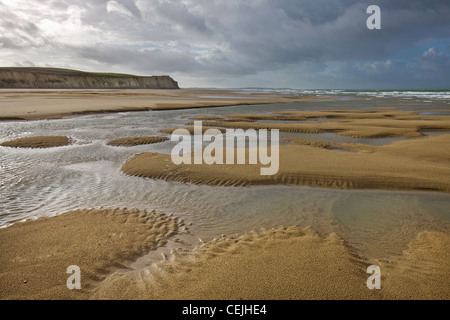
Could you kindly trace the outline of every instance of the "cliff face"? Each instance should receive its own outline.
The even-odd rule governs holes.
[[[169,76],[151,76],[147,77],[130,75],[115,74],[93,73],[72,70],[52,69],[30,68],[0,68],[0,88],[64,89],[179,89],[178,83]]]

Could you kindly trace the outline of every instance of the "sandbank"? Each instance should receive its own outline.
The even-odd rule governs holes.
[[[417,112],[411,111],[360,110],[342,110],[340,111],[321,111],[317,112],[291,111],[281,111],[274,115],[255,115],[235,114],[229,115],[220,120],[203,121],[204,126],[229,128],[254,129],[277,129],[282,132],[305,133],[321,133],[330,132],[352,137],[357,138],[374,138],[397,137],[411,138],[423,136],[423,131],[450,131],[450,116],[431,116],[421,115]],[[275,120],[280,122],[272,123],[265,123],[255,122],[255,120]],[[311,122],[308,120],[321,120],[323,121]]]
[[[67,117],[81,114],[136,111],[159,110],[169,110],[195,108],[256,104],[280,103],[319,100],[319,97],[313,97],[263,93],[253,94],[228,90],[188,89],[148,89],[136,90],[130,89],[108,90],[85,90],[81,89],[67,90],[63,89],[57,90],[50,90],[1,89],[0,93],[2,100],[0,106],[0,120],[29,120]]]
[[[383,110],[324,111],[322,112],[281,111],[273,115],[231,115],[223,116],[220,121],[203,121],[202,126],[203,133],[210,128],[218,128],[222,133],[228,129],[276,129],[287,132],[316,134],[321,133],[332,133],[359,138],[363,137],[370,139],[392,137],[400,137],[405,139],[379,146],[357,143],[338,143],[294,137],[283,137],[292,145],[279,145],[279,171],[270,177],[261,175],[261,165],[237,164],[195,164],[174,165],[170,155],[151,153],[137,154],[123,165],[122,171],[128,174],[143,177],[179,181],[187,183],[232,186],[240,186],[266,184],[304,185],[314,187],[326,187],[346,189],[375,189],[420,190],[450,192],[450,149],[442,146],[450,145],[450,134],[424,135],[425,131],[444,131],[450,129],[450,116],[425,116],[413,111]],[[293,121],[291,117],[298,119],[321,118],[326,120],[318,122]],[[226,154],[233,151],[236,156],[237,150],[222,148],[225,163]],[[254,120],[279,120],[275,123],[259,123]],[[190,134],[194,134],[194,127],[184,127]],[[165,133],[172,133],[175,128],[161,130]],[[246,160],[248,164],[248,149]],[[252,121],[246,123],[247,118]],[[287,121],[278,121],[282,118]],[[191,159],[195,158],[192,152]]]
[[[279,150],[279,171],[273,176],[264,176],[260,174],[261,164],[237,164],[184,164],[174,165],[170,155],[147,152],[135,155],[123,165],[122,170],[126,174],[144,177],[199,184],[234,186],[240,186],[266,184],[304,185],[314,187],[327,187],[347,189],[376,189],[421,190],[450,192],[450,168],[449,164],[450,154],[450,149],[441,147],[450,144],[450,134],[443,134],[414,139],[395,141],[388,145],[380,146],[370,146],[354,144],[348,144],[342,146],[353,152],[345,152],[327,149],[317,144],[280,145]],[[223,149],[224,156],[231,150]]]
[[[168,138],[166,137],[153,136],[149,136],[147,137],[134,137],[120,138],[112,140],[108,142],[107,141],[107,145],[116,146],[133,146],[151,144],[163,142],[168,140]]]
[[[0,145],[5,147],[26,148],[49,148],[54,147],[65,146],[70,144],[70,139],[65,136],[35,136],[33,137],[28,137],[16,139],[9,141],[4,142],[0,144]]]

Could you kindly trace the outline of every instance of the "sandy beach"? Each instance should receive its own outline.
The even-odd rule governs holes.
[[[449,234],[431,231],[420,232],[401,255],[383,260],[363,255],[343,238],[335,233],[324,236],[314,230],[291,225],[234,236],[224,236],[208,242],[191,252],[174,255],[174,261],[165,260],[150,268],[136,269],[129,267],[135,260],[165,245],[188,228],[178,219],[153,211],[133,209],[81,209],[19,223],[0,229],[0,299],[237,299],[389,299],[450,299]],[[284,144],[280,146],[280,171],[272,176],[260,176],[261,165],[174,165],[169,154],[154,152],[137,153],[122,164],[121,173],[136,180],[146,178],[214,186],[282,185],[365,190],[412,190],[450,192],[450,149],[443,147],[450,144],[450,115],[422,115],[415,111],[385,110],[282,111],[275,114],[233,114],[213,116],[207,114],[187,117],[183,126],[193,133],[193,121],[203,120],[203,132],[209,128],[216,128],[223,132],[227,129],[277,129],[282,132],[316,134],[331,133],[343,136],[369,139],[384,138],[401,138],[386,144],[338,143],[292,136],[283,138]],[[320,98],[266,94],[247,94],[218,90],[173,90],[37,91],[3,90],[0,117],[4,120],[24,119],[28,120],[62,118],[91,113],[163,110],[217,106],[314,101]],[[55,147],[70,144],[70,136],[34,136],[3,142],[3,147],[40,148]],[[175,128],[168,126],[156,136],[123,137],[105,142],[106,146],[134,147],[166,142]],[[382,270],[382,290],[369,290],[366,285],[368,265],[379,265]],[[82,290],[68,290],[66,268],[71,265],[79,265],[82,273]],[[426,135],[429,130],[439,134]]]
[[[168,110],[194,108],[253,104],[284,103],[289,102],[319,100],[315,97],[297,96],[289,96],[277,94],[244,94],[227,90],[184,89],[144,90],[39,90],[1,89],[0,94],[2,98],[0,105],[0,119],[7,120],[13,120],[24,119],[28,120],[39,119],[54,119],[83,114],[155,110]]]
[[[221,239],[204,247],[192,257],[180,258],[174,262],[163,264],[159,270],[148,277],[135,272],[118,271],[105,280],[92,296],[98,299],[108,299],[120,297],[122,299],[170,299],[258,300],[265,299],[296,300],[315,299],[319,300],[338,299],[352,300],[393,299],[448,299],[450,294],[448,285],[450,268],[445,265],[450,256],[446,246],[450,244],[450,235],[440,233],[421,233],[406,252],[395,263],[372,261],[358,255],[337,235],[333,234],[326,238],[320,236],[313,230],[292,227],[265,231],[249,234],[236,239]],[[383,290],[368,290],[366,283],[368,276],[367,267],[372,264],[381,265],[383,272]],[[119,288],[129,288],[125,292]]]
[[[450,0],[375,1],[192,1],[164,0],[28,1],[0,0],[0,300],[146,300],[145,316],[173,319],[196,318],[251,318],[288,319],[313,314],[321,314],[321,309],[306,300],[450,300]],[[374,307],[360,311],[340,302],[346,314],[387,316]],[[401,313],[417,313],[416,308],[402,308]],[[115,313],[114,308],[102,308],[102,314]]]
[[[115,209],[111,210],[80,210],[55,217],[20,223],[6,229],[0,229],[2,256],[0,267],[0,299],[115,299],[212,300],[243,300],[352,299],[360,300],[383,299],[449,299],[450,270],[448,266],[450,238],[449,234],[426,232],[419,235],[404,254],[393,262],[368,260],[360,256],[335,233],[325,238],[311,229],[301,229],[294,227],[255,232],[236,238],[222,238],[207,244],[193,254],[178,257],[172,262],[162,262],[157,269],[135,270],[127,268],[127,263],[148,251],[164,245],[167,240],[177,234],[179,222],[162,215],[134,210]],[[366,284],[368,276],[365,269],[372,264],[381,265],[383,272],[383,290],[368,290]],[[68,290],[66,284],[69,275],[65,273],[66,267],[74,264],[79,265],[82,273],[82,290]]]
[[[18,223],[4,229],[0,229],[1,247],[0,272],[0,299],[58,299],[88,299],[93,288],[115,270],[127,268],[127,264],[149,251],[163,245],[169,238],[177,233],[178,221],[157,213],[122,208],[116,209],[78,210],[53,217]],[[80,266],[82,277],[82,290],[68,290],[66,283],[68,276],[66,269],[72,265]]]

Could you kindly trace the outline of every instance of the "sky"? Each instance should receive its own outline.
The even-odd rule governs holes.
[[[234,88],[253,87],[310,89],[332,88],[361,89],[450,88],[450,0],[244,0],[15,0],[0,0],[0,66],[28,66],[69,68],[87,71],[128,73],[140,75],[171,75],[183,88],[196,87]],[[368,29],[366,21],[372,15],[366,11],[371,4],[380,7],[380,29]]]

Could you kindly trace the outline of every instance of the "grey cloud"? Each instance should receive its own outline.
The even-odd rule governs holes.
[[[422,55],[416,58],[420,69],[420,73],[415,73],[416,79],[419,75],[419,79],[425,79],[430,81],[438,82],[440,79],[440,83],[449,84],[450,64],[450,54],[448,53],[442,52],[434,48],[430,48]]]
[[[72,48],[72,50],[77,50],[77,53],[83,58],[107,64],[117,65],[132,66],[134,70],[147,71],[156,71],[161,73],[182,72],[196,72],[203,67],[188,53],[184,52],[165,52],[159,49],[136,51],[120,48],[112,48],[99,45],[100,46],[92,47]]]
[[[33,23],[22,19],[13,13],[8,15],[4,15],[0,16],[0,43],[2,44],[2,48],[12,48],[16,49],[26,47],[30,47],[41,46],[45,43],[44,39],[40,36],[39,32],[39,28]]]
[[[178,25],[188,30],[191,30],[208,35],[210,35],[210,31],[205,23],[205,19],[202,15],[198,13],[194,13],[190,8],[181,2],[161,2],[155,6],[157,14],[165,17],[174,25]]]
[[[412,78],[413,74],[428,77],[432,76],[432,70],[436,70],[436,79],[445,80],[440,74],[447,68],[449,47],[435,51],[436,55],[423,56],[423,50],[419,55],[402,58],[402,52],[428,46],[427,51],[437,41],[450,43],[450,3],[446,0],[376,0],[382,11],[382,30],[368,30],[365,25],[367,17],[366,8],[375,2],[368,0],[280,0],[276,1],[262,0],[198,0],[194,1],[162,0],[116,0],[134,16],[128,17],[107,13],[105,0],[53,0],[46,2],[55,12],[41,13],[30,7],[29,11],[37,20],[28,22],[15,17],[12,11],[0,17],[0,30],[9,30],[0,34],[2,49],[16,50],[21,47],[50,46],[77,65],[88,62],[98,65],[121,67],[127,72],[172,73],[183,73],[207,79],[225,79],[240,76],[254,79],[261,75],[299,70],[299,84],[305,77],[317,83],[326,78],[357,83],[371,78],[380,81],[388,77],[399,82]],[[56,39],[46,40],[35,23],[44,18],[66,19],[65,10],[71,5],[79,5],[82,13],[81,20],[83,25],[98,30],[103,37],[91,42],[85,42],[78,46],[63,45]],[[43,61],[33,61],[36,65],[50,63],[43,56]],[[390,59],[391,65],[385,64]]]
[[[142,16],[141,12],[137,6],[134,0],[117,0],[117,2],[118,2],[131,12],[134,17],[141,18]]]
[[[14,66],[19,67],[34,67],[36,66],[33,62],[29,61],[24,61],[22,62],[16,62],[15,61]]]
[[[412,60],[404,61],[393,59],[358,63],[348,62],[340,66],[339,75],[341,79],[351,83],[355,88],[368,83],[372,86],[380,88],[393,87],[406,81],[415,87],[430,88],[442,88],[448,85],[448,76],[450,73],[450,54],[431,48],[421,55],[415,56]]]

